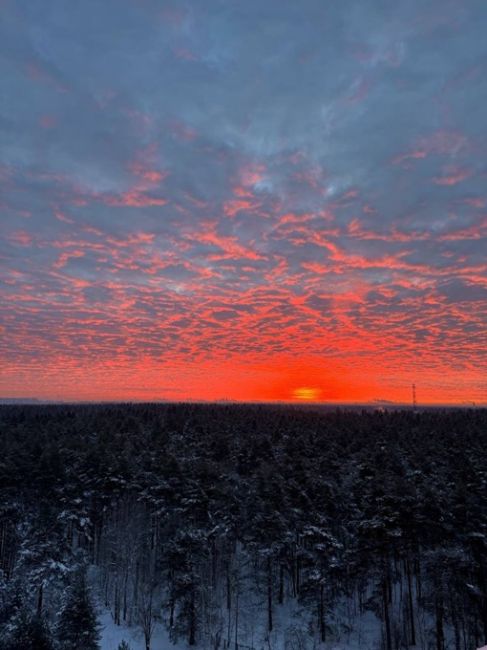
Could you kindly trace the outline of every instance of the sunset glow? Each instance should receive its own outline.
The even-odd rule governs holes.
[[[282,2],[276,12],[266,12],[257,0],[243,3],[189,2],[180,6],[146,0],[72,4],[69,13],[61,0],[51,0],[40,12],[35,3],[2,2],[0,66],[5,93],[0,108],[0,213],[1,217],[0,396],[56,400],[217,400],[411,403],[411,384],[416,384],[419,403],[486,403],[487,390],[487,251],[486,135],[482,108],[487,99],[484,23],[469,3],[403,3],[376,11],[358,0],[344,5]]]
[[[293,390],[293,397],[298,400],[315,401],[319,399],[321,393],[320,389],[305,387],[301,387]]]

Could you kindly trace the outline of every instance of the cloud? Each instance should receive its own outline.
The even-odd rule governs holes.
[[[481,400],[485,390],[485,352],[481,344],[486,322],[485,128],[482,107],[486,102],[484,26],[486,5],[412,1],[386,8],[349,0],[339,5],[311,0],[263,4],[255,0],[223,7],[215,0],[163,7],[153,2],[87,0],[69,7],[60,0],[50,0],[41,10],[26,0],[4,5],[0,33],[0,69],[6,96],[0,108],[0,184],[2,288],[2,389],[44,396],[162,396],[168,386],[172,397],[290,398],[299,387],[310,387],[328,399],[407,399],[412,375],[429,401]]]

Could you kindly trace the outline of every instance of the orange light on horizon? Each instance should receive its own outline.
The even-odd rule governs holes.
[[[135,360],[121,358],[90,360],[53,354],[51,358],[26,369],[16,363],[4,364],[0,376],[0,397],[34,397],[39,400],[82,401],[176,401],[200,400],[205,401],[225,400],[248,402],[283,402],[292,401],[303,404],[317,402],[367,404],[411,404],[411,378],[409,370],[403,370],[393,357],[386,359],[382,358],[380,367],[375,359],[356,358],[352,350],[346,360],[330,358],[325,361],[302,355],[297,359],[288,355],[252,356],[243,354],[222,360],[205,359],[196,361],[176,357],[171,364],[165,364],[148,356]],[[485,393],[475,372],[468,374],[462,368],[454,370],[447,364],[434,366],[433,362],[429,367],[416,368],[414,377],[420,404],[455,405],[469,403],[485,404]]]
[[[300,387],[293,390],[293,398],[299,400],[312,401],[316,400],[320,397],[321,393],[321,389],[309,387]]]

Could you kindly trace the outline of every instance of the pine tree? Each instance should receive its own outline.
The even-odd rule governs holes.
[[[45,621],[42,617],[36,616],[30,619],[23,610],[11,623],[11,631],[8,640],[3,643],[0,647],[3,650],[53,650],[53,645],[50,632]]]
[[[61,650],[95,650],[99,650],[99,643],[100,633],[95,611],[91,600],[85,574],[81,572],[76,578],[74,583],[70,590],[66,603],[61,613],[57,629],[57,636]]]

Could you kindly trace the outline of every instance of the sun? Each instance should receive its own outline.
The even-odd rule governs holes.
[[[317,400],[320,397],[321,391],[320,389],[311,387],[299,387],[293,390],[293,396],[295,399],[309,401]]]

